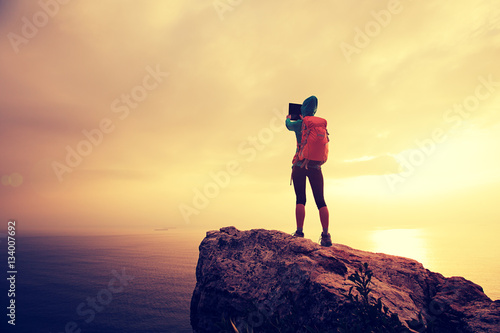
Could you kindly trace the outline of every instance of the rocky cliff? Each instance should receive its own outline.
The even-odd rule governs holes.
[[[282,232],[263,229],[240,231],[233,227],[228,227],[215,231],[209,231],[199,247],[200,252],[196,273],[197,282],[191,301],[191,324],[195,332],[234,332],[233,325],[242,332],[329,332],[348,331],[354,319],[352,303],[346,296],[354,283],[347,278],[367,262],[373,273],[371,297],[380,299],[388,314],[396,314],[403,326],[398,332],[500,332],[500,301],[494,302],[487,297],[480,286],[460,277],[447,278],[426,269],[417,261],[397,256],[361,251],[339,244],[324,248],[308,239],[296,238]]]

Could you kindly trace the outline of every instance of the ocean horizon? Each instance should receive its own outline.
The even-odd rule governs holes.
[[[16,262],[18,270],[16,284],[16,326],[7,325],[5,316],[1,327],[7,328],[6,332],[66,332],[68,327],[74,331],[93,333],[102,332],[146,333],[161,332],[192,332],[189,319],[190,299],[196,283],[195,270],[198,258],[198,247],[204,236],[203,232],[180,229],[170,229],[135,235],[97,236],[29,236],[17,238]],[[467,265],[462,265],[463,274],[458,274],[482,286],[488,296],[494,300],[500,298],[500,288],[496,279],[498,271],[490,268],[498,266],[493,257],[490,262],[477,256],[472,269],[467,272]],[[457,262],[446,262],[446,257],[438,258],[432,256],[433,248],[428,248],[423,252],[431,268],[424,266],[429,269],[447,276],[437,268],[447,271],[453,270]],[[360,246],[346,245],[369,251],[382,250],[381,245],[374,242],[371,246],[367,243],[365,249]],[[1,307],[6,308],[8,299],[3,295]],[[6,255],[2,252],[0,259],[6,263]],[[482,276],[481,281],[476,281],[470,277]],[[481,274],[476,267],[484,267]],[[418,242],[414,240],[413,247],[418,247]],[[411,239],[411,233],[407,233],[407,239]],[[6,279],[3,283],[7,288]]]

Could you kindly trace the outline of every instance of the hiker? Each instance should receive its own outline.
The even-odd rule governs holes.
[[[318,101],[315,96],[310,96],[302,102],[300,120],[291,120],[291,115],[287,115],[286,124],[287,129],[295,132],[297,143],[297,150],[292,162],[292,179],[296,196],[296,206],[295,210],[297,229],[293,235],[296,237],[304,237],[303,228],[305,216],[306,192],[306,177],[308,178],[319,213],[320,221],[323,229],[320,242],[322,246],[332,246],[331,237],[328,231],[329,225],[329,211],[324,199],[324,181],[321,166],[326,160],[328,152],[328,133],[326,130],[326,120],[318,117],[314,117],[317,109]],[[316,144],[313,138],[313,134],[319,136],[326,136],[323,138],[323,144]],[[310,129],[315,126],[324,132],[324,135]],[[315,154],[308,156],[309,150],[313,150]]]

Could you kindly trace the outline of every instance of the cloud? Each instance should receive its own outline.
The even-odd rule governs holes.
[[[371,175],[382,175],[396,173],[400,172],[400,165],[394,157],[387,155],[380,156],[365,156],[358,158],[349,160],[339,161],[338,160],[329,162],[332,165],[325,165],[325,170],[327,167],[329,178],[347,178]]]
[[[348,2],[319,2],[313,6],[306,2],[283,2],[243,1],[221,21],[211,2],[201,3],[123,0],[94,3],[73,1],[65,5],[16,55],[6,37],[0,40],[0,74],[1,146],[3,174],[20,173],[26,181],[15,190],[27,196],[31,179],[57,192],[76,191],[80,197],[95,196],[88,188],[107,179],[132,183],[142,187],[165,186],[165,197],[190,196],[193,188],[210,180],[208,174],[221,168],[231,159],[240,160],[244,169],[234,182],[242,185],[239,194],[259,192],[262,181],[271,184],[281,183],[294,151],[294,134],[282,131],[249,163],[237,148],[268,126],[277,109],[315,94],[319,99],[318,115],[327,119],[332,140],[330,161],[325,165],[325,175],[343,178],[399,172],[399,166],[392,156],[415,146],[415,141],[430,136],[429,129],[443,126],[443,112],[474,92],[479,74],[500,80],[497,61],[500,42],[498,9],[489,1],[476,0],[450,3],[402,1],[404,9],[348,63],[339,48],[341,42],[353,43],[356,27],[363,29],[376,12],[386,9],[387,2],[352,1]],[[49,166],[52,160],[64,161],[67,146],[75,147],[84,137],[81,131],[95,128],[104,117],[112,119],[115,127],[71,175],[78,184],[82,178],[88,185],[85,189],[59,184]],[[146,66],[158,66],[171,75],[122,121],[110,110],[112,102],[142,82]],[[41,8],[38,2],[1,2],[0,34],[20,33],[23,15],[29,18]],[[469,121],[482,124],[491,121],[486,117],[471,117]],[[126,194],[111,187],[118,199]],[[43,160],[44,172],[36,171]],[[29,177],[34,168],[37,177]],[[161,214],[161,206],[152,214]],[[494,99],[487,103],[494,109]],[[358,160],[361,155],[373,157]]]

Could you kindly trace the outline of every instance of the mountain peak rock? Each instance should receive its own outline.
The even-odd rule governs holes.
[[[347,278],[366,263],[373,274],[370,294],[374,300],[380,299],[390,314],[396,314],[403,327],[400,332],[432,332],[472,332],[500,332],[500,302],[489,299],[480,286],[461,277],[446,278],[442,275],[425,269],[421,263],[407,258],[358,250],[339,244],[326,248],[305,238],[297,238],[280,231],[260,229],[241,231],[233,227],[226,227],[216,231],[209,231],[199,247],[200,252],[196,272],[197,283],[191,301],[191,324],[195,333],[234,331],[233,325],[241,332],[341,332],[342,323],[348,323],[354,320],[348,306],[350,302],[346,296],[354,283]]]

